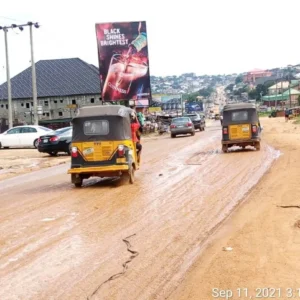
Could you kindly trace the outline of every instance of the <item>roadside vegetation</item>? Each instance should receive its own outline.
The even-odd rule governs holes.
[[[296,117],[293,123],[296,124],[300,124],[300,116]]]

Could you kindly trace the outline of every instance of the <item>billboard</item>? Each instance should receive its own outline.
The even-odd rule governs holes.
[[[153,95],[152,96],[152,106],[159,107],[164,111],[174,111],[181,110],[181,104],[182,100],[181,99],[181,95],[176,95],[178,94],[173,95],[159,94],[155,94]]]
[[[135,100],[138,105],[144,106],[149,105],[149,100],[151,96],[149,68],[148,49],[146,24],[145,20],[140,22],[131,22],[96,24],[96,31],[98,48],[99,66],[101,87],[102,99],[105,101],[112,101]]]
[[[186,102],[185,105],[185,110],[187,113],[198,112],[203,111],[203,104],[202,102],[198,102],[195,101],[191,102]]]

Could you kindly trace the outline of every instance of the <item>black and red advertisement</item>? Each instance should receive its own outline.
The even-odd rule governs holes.
[[[98,48],[100,77],[102,96],[102,100],[107,101],[112,101],[135,100],[137,106],[148,106],[151,93],[150,84],[148,50],[146,22],[142,21],[140,22],[108,23],[102,24],[96,24],[96,29]]]

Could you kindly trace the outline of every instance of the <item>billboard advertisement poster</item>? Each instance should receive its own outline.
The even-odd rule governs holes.
[[[149,111],[150,113],[157,112],[161,112],[162,111],[161,107],[149,107]]]
[[[152,106],[155,107],[161,107],[161,110],[166,111],[174,111],[181,110],[181,95],[173,94],[175,95],[157,94],[153,94],[152,97]]]
[[[189,113],[195,112],[199,112],[203,111],[203,104],[202,102],[198,102],[194,101],[195,102],[186,102],[185,105],[185,111]]]
[[[134,100],[145,103],[151,98],[149,67],[146,21],[142,21],[140,22],[131,22],[96,24],[96,30],[98,49],[99,65],[102,99],[105,101],[113,101]]]

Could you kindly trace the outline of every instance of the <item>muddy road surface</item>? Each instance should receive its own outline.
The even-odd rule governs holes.
[[[252,188],[266,171],[279,153],[263,143],[261,151],[244,151],[222,154],[220,144],[221,136],[219,122],[213,122],[205,132],[197,132],[194,137],[182,137],[174,139],[166,136],[145,140],[141,168],[136,174],[136,181],[134,185],[122,184],[118,181],[93,179],[85,181],[83,189],[76,189],[71,184],[66,165],[45,169],[0,182],[0,279],[0,299],[73,299],[166,299],[184,277],[187,270],[201,253],[207,240],[240,201],[248,190]]]

